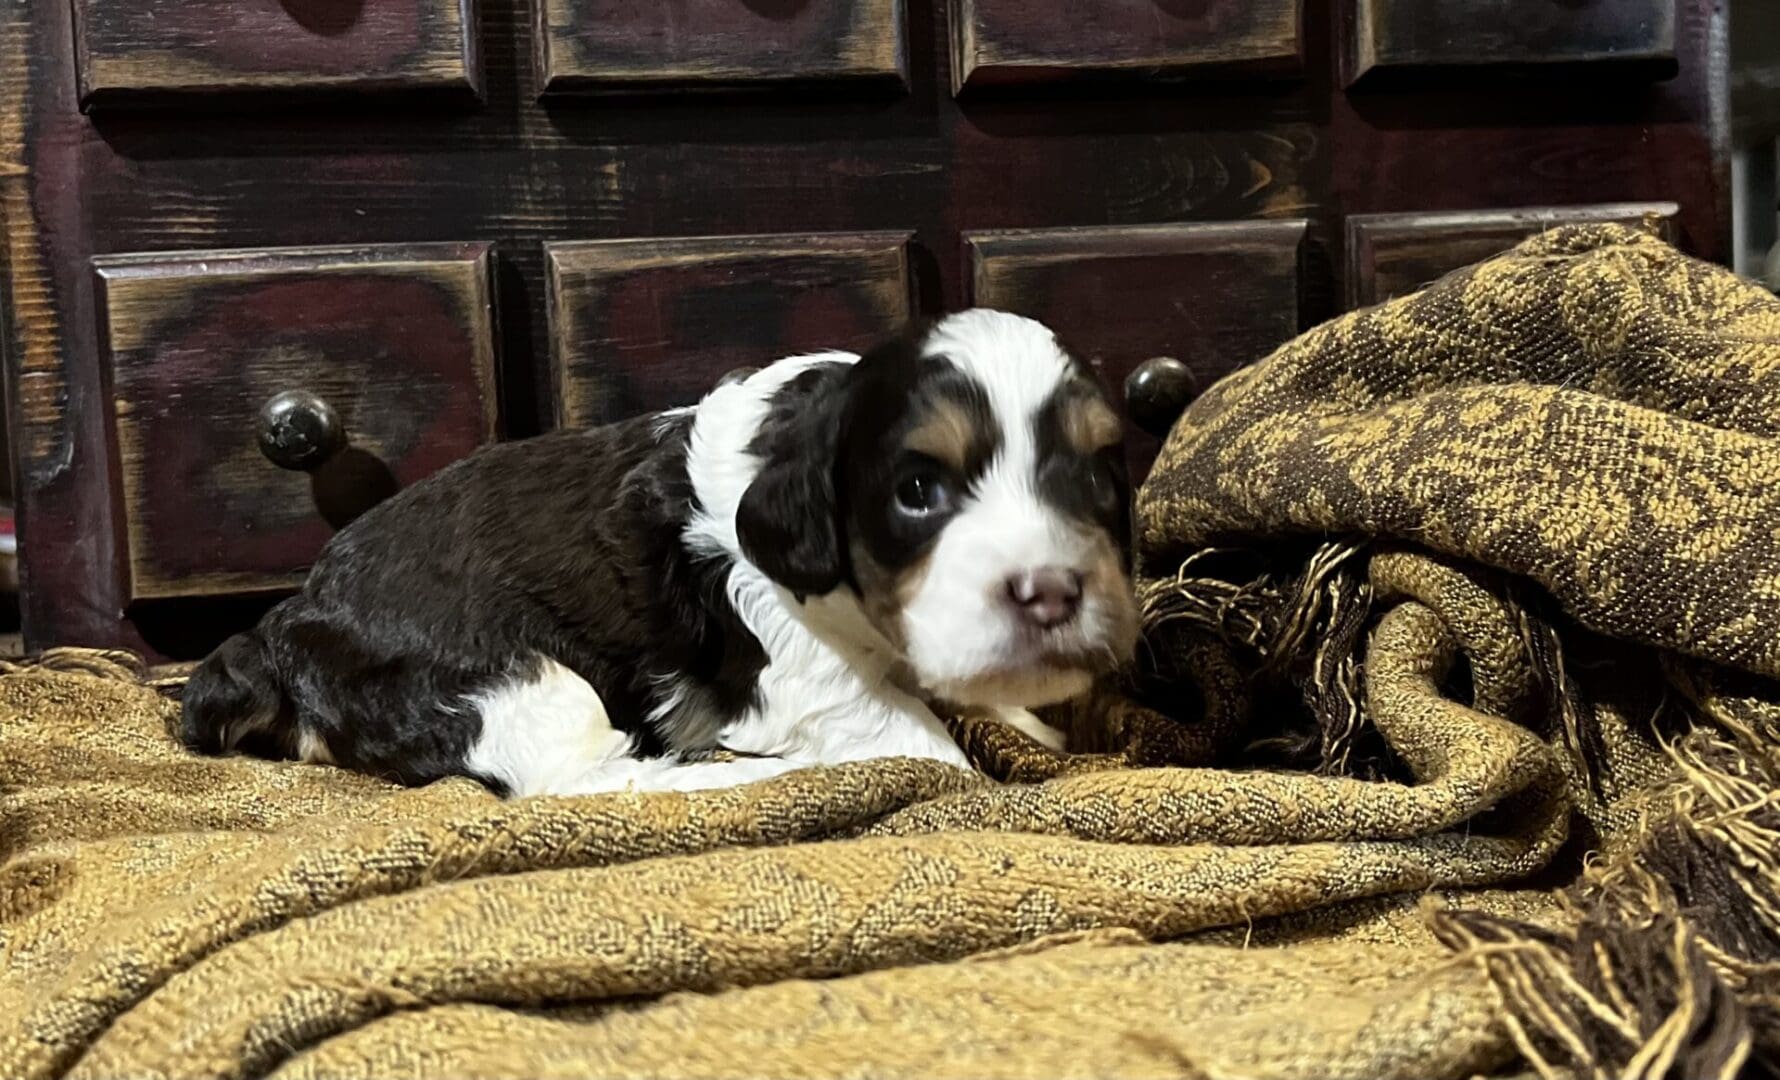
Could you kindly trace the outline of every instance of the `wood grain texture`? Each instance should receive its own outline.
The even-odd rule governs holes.
[[[81,97],[84,106],[212,102],[233,106],[243,96],[256,98],[429,93],[472,99],[480,92],[475,0],[73,0]]]
[[[1297,71],[1302,59],[1300,0],[953,0],[950,9],[953,89],[1105,77],[1174,78],[1196,75],[1273,74]]]
[[[756,89],[800,83],[863,84],[900,89],[907,74],[903,0],[536,0],[536,52],[545,92],[604,91],[686,91]]]
[[[67,435],[48,430],[66,393],[57,346],[61,336],[61,310],[52,281],[53,271],[42,243],[40,224],[46,212],[31,181],[42,168],[68,168],[67,149],[43,163],[43,148],[30,146],[35,112],[59,103],[53,88],[38,85],[41,75],[31,61],[45,31],[25,17],[23,7],[0,8],[0,226],[5,227],[0,249],[0,332],[5,335],[0,351],[13,375],[7,396],[10,428],[20,430],[13,416],[23,415],[35,421],[31,443],[23,448],[26,465],[56,457]]]
[[[497,435],[494,334],[487,244],[436,244],[383,248],[293,249],[111,257],[94,261],[103,314],[102,347],[111,389],[119,499],[123,505],[130,599],[250,592],[294,587],[334,529],[374,502],[460,458]],[[318,394],[344,421],[349,448],[311,475],[271,465],[257,446],[259,409],[268,399],[287,389]]]
[[[1412,76],[1452,69],[1525,72],[1541,69],[1568,71],[1587,64],[1597,79],[1604,69],[1617,67],[1632,76],[1652,79],[1672,76],[1676,69],[1676,0],[1337,0],[1351,6],[1345,25],[1342,64],[1345,85],[1392,76]]]
[[[728,371],[806,352],[863,349],[905,327],[911,312],[907,232],[623,240],[552,244],[548,247],[553,379],[559,425],[588,426],[646,412],[694,403]]]
[[[1468,212],[1353,215],[1345,221],[1346,299],[1349,310],[1411,293],[1450,272],[1503,252],[1529,235],[1564,224],[1588,222],[1615,222],[1635,225],[1649,221],[1658,226],[1668,239],[1675,240],[1676,203],[1638,203],[1564,207],[1544,207]]]
[[[1088,359],[1122,408],[1124,380],[1137,365],[1154,356],[1171,356],[1189,366],[1201,388],[1264,355],[1300,330],[1301,274],[1307,220],[1002,231],[969,233],[973,302],[1016,312],[1047,322],[1071,348]],[[1160,444],[1127,422],[1128,461],[1135,482],[1146,473]]]
[[[79,183],[83,134],[76,93],[72,21],[65,6],[53,3],[0,5],[0,229],[5,233],[0,265],[0,328],[5,331],[6,396],[19,515],[22,617],[28,642],[141,647],[144,643],[124,618],[105,433],[97,367],[93,361],[89,268],[68,242],[82,231],[83,201]]]

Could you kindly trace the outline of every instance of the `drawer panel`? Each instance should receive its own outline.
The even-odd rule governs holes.
[[[122,504],[130,599],[257,592],[294,587],[334,530],[375,502],[462,457],[497,435],[497,398],[488,245],[426,244],[119,256],[95,259],[103,351],[110,388],[118,495]],[[279,396],[307,416],[285,413],[282,425],[269,431],[261,412]],[[331,419],[342,436],[336,446],[314,432],[317,419]]]
[[[805,352],[863,349],[906,326],[912,310],[906,232],[638,239],[557,243],[546,249],[557,423],[567,426],[588,426],[697,401],[725,372]]]
[[[1109,0],[952,0],[951,29],[954,91],[985,86],[1048,82],[1084,77],[1156,78],[1293,72],[1301,63],[1300,0],[1195,0],[1188,2]]]
[[[1346,8],[1347,31],[1342,52],[1343,79],[1350,86],[1360,81],[1387,81],[1393,77],[1450,74],[1462,71],[1562,71],[1585,63],[1597,78],[1603,69],[1616,69],[1633,78],[1668,78],[1676,72],[1676,0],[1612,0],[1608,3],[1570,0],[1339,0]]]
[[[1565,224],[1597,222],[1636,224],[1653,217],[1662,225],[1666,237],[1672,241],[1678,205],[1671,203],[1629,203],[1480,211],[1353,215],[1346,219],[1346,297],[1350,310],[1411,293],[1452,271],[1496,255],[1537,232]]]
[[[81,97],[84,106],[256,97],[433,92],[472,98],[479,92],[475,0],[178,0],[73,0]]]
[[[1296,220],[996,231],[967,234],[975,304],[1017,312],[1044,321],[1094,365],[1109,389],[1122,401],[1124,381],[1140,362],[1165,355],[1186,364],[1200,388],[1271,351],[1299,331],[1301,250],[1308,223]],[[1127,444],[1134,483],[1146,473],[1160,442],[1127,423]]]
[[[906,49],[902,0],[536,0],[536,44],[546,93],[601,91],[656,92],[759,89],[805,82],[874,84],[893,89],[905,84]]]

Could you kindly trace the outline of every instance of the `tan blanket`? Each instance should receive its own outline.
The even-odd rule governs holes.
[[[1153,709],[1104,699],[1066,719],[1089,754],[1055,757],[996,725],[960,720],[960,737],[992,779],[929,763],[889,761],[800,774],[730,792],[497,801],[467,781],[407,791],[327,767],[188,757],[167,733],[176,708],[127,657],[56,651],[0,677],[0,1076],[987,1076],[1462,1077],[1481,1072],[1720,1077],[1780,1052],[1780,718],[1770,677],[1780,672],[1780,303],[1629,229],[1554,232],[1412,298],[1330,323],[1212,390],[1182,419],[1142,497],[1150,669],[1135,690]]]

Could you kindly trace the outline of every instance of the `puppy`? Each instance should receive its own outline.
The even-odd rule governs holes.
[[[990,708],[1040,736],[1051,732],[1023,710],[1076,696],[1132,654],[1139,624],[1130,586],[1131,531],[1118,419],[1085,367],[1042,324],[1004,313],[973,309],[863,356],[837,352],[786,359],[716,389],[694,407],[486,448],[379,505],[331,539],[300,592],[222,646],[193,674],[183,697],[183,739],[193,749],[332,763],[414,785],[463,774],[506,796],[721,787],[808,766],[899,755],[967,764],[934,709]],[[702,762],[719,748],[747,757]]]

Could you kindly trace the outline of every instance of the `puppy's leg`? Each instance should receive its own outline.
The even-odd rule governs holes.
[[[581,791],[585,779],[616,763],[631,762],[632,736],[613,728],[600,694],[586,680],[556,661],[544,658],[533,671],[501,682],[473,696],[465,705],[480,714],[481,730],[465,757],[466,766],[475,775],[499,781],[513,797]]]
[[[770,687],[761,712],[729,727],[722,735],[721,744],[735,751],[793,759],[811,765],[834,764],[890,757],[926,758],[969,769],[969,762],[941,720],[923,702],[902,692],[886,688],[821,705],[811,705],[808,690],[791,683],[787,691]]]
[[[867,736],[857,757],[847,756],[851,749],[848,745],[837,745],[843,732],[835,731],[837,738],[830,741],[832,748],[842,755],[841,760],[860,760],[879,757],[902,756],[932,759],[967,769],[971,768],[970,762],[942,720],[923,702],[913,696],[897,692],[879,691],[893,713],[893,718],[875,729],[868,718],[864,726]]]
[[[548,792],[559,795],[584,795],[629,791],[670,791],[691,792],[731,787],[768,779],[807,767],[805,763],[778,758],[749,758],[720,762],[685,762],[669,757],[648,759],[625,758],[594,768]]]
[[[613,728],[601,698],[589,683],[562,665],[544,659],[536,674],[510,680],[478,695],[474,702],[481,715],[482,732],[466,760],[473,772],[502,781],[514,797],[541,795],[581,795],[622,791],[676,790],[691,791],[733,786],[768,778],[803,767],[808,763],[772,758],[754,758],[725,762],[684,762],[674,757],[634,758],[632,737]]]
[[[805,768],[892,757],[928,758],[969,769],[969,763],[940,720],[921,702],[903,694],[888,699],[864,700],[840,715],[823,714],[788,725],[774,725],[758,717],[730,727],[721,741],[726,748],[739,752],[764,755],[725,762],[683,762],[671,757],[648,759],[622,758],[594,764],[574,776],[563,776],[543,794],[573,795],[623,791],[699,791],[751,783]]]
[[[1066,749],[1067,736],[1063,732],[1045,722],[1025,708],[996,706],[988,710],[996,719],[1020,732],[1047,749],[1061,753]]]

